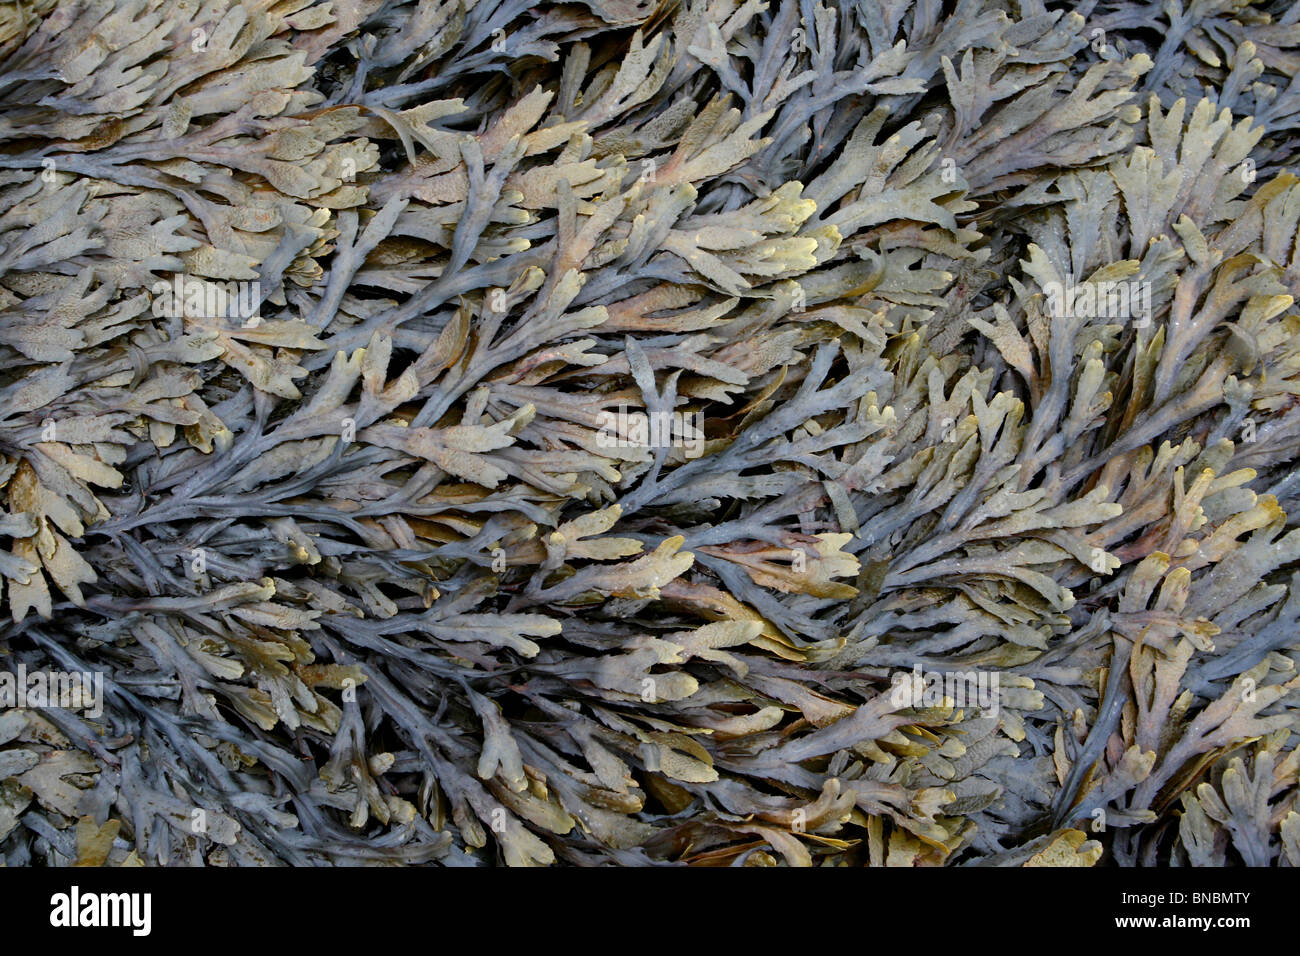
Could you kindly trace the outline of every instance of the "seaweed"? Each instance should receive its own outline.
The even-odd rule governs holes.
[[[741,865],[844,866],[1299,865],[1300,483],[1300,180],[1290,172],[1300,134],[1300,8],[1275,0],[1115,2],[613,0],[541,5],[504,0],[205,0],[35,0],[0,11],[0,600],[0,856],[7,865]]]

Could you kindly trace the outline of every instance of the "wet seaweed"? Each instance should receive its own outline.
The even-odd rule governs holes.
[[[0,581],[0,857],[9,865],[1093,865],[1299,865],[1300,512],[1300,244],[1300,6],[1265,2],[876,2],[393,0],[37,0],[0,9]],[[76,702],[57,675],[87,675]]]

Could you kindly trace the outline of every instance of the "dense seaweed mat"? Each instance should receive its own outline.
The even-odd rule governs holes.
[[[1092,865],[1300,865],[1300,578],[1300,407],[1300,181],[1288,171],[1300,142],[1300,7],[1283,0],[849,2],[374,0],[35,0],[0,7],[0,491],[1,669],[102,674],[104,709],[13,707],[0,713],[0,857],[9,864]],[[997,675],[997,707],[896,694],[898,673]],[[1146,290],[1141,316],[1081,307],[1058,290],[1108,283]],[[638,435],[632,413],[703,424],[693,443]],[[201,306],[233,288],[254,291],[255,320]]]

